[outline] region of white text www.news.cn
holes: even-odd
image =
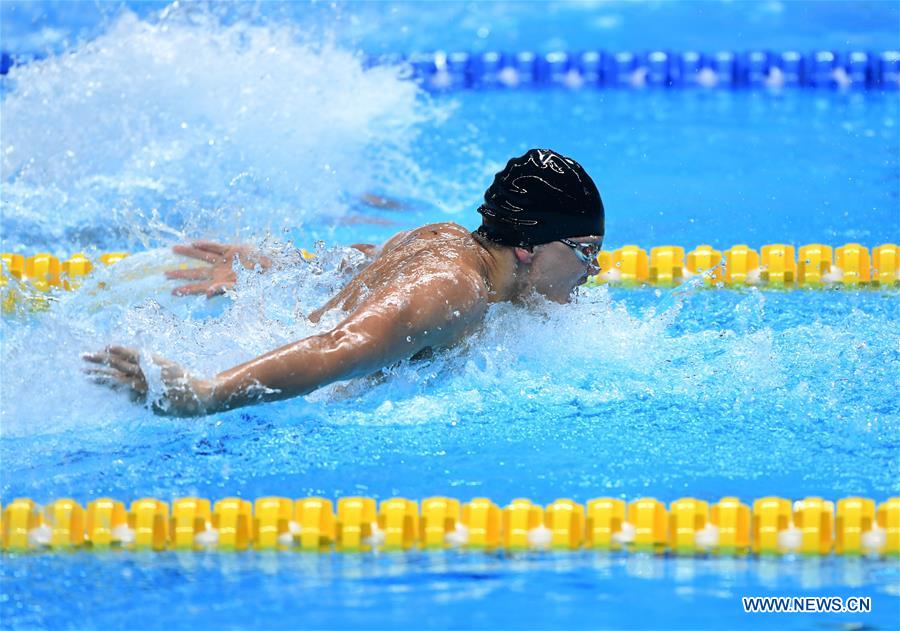
[[[837,596],[813,596],[805,597],[780,596],[776,597],[742,597],[742,603],[745,613],[870,613],[872,608],[871,597],[849,597],[845,600]]]

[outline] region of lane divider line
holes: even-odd
[[[882,244],[870,249],[858,243],[850,243],[835,248],[821,244],[809,244],[796,248],[787,244],[764,245],[759,252],[745,245],[735,245],[723,251],[704,244],[686,253],[684,247],[668,245],[649,248],[649,253],[638,245],[626,245],[617,249],[602,251],[597,258],[598,273],[589,279],[588,285],[608,284],[631,287],[647,285],[669,287],[694,279],[705,287],[736,288],[751,286],[779,290],[844,287],[850,289],[891,289],[900,287],[900,257],[896,244]],[[0,303],[3,313],[14,313],[21,309],[35,311],[49,308],[55,292],[76,290],[97,267],[114,265],[128,256],[127,252],[108,252],[92,260],[80,252],[62,260],[47,252],[27,256],[16,253],[0,253]],[[301,249],[304,259],[312,259],[316,255]]]
[[[234,496],[212,502],[207,498],[181,497],[169,503],[153,498],[136,499],[127,507],[122,501],[104,497],[90,501],[85,508],[71,499],[57,499],[43,506],[28,498],[17,498],[2,508],[2,550],[19,554],[40,551],[129,549],[150,551],[263,550],[358,553],[456,549],[495,552],[596,550],[691,556],[699,555],[812,556],[836,555],[874,557],[900,557],[900,497],[891,497],[877,506],[873,499],[851,496],[834,502],[815,496],[796,501],[778,497],[762,497],[748,505],[735,497],[725,497],[714,503],[690,497],[677,499],[668,505],[648,496],[628,502],[620,498],[600,497],[583,504],[560,498],[545,506],[520,497],[502,508],[486,497],[463,502],[450,497],[431,497],[418,502],[399,497],[379,501],[366,497],[341,497],[336,503],[324,498],[263,497],[252,501]]]

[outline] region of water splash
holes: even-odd
[[[298,26],[287,23],[222,22],[210,12],[175,3],[157,16],[143,21],[125,10],[104,34],[59,56],[12,69],[3,103],[2,175],[4,239],[29,247],[152,245],[188,235],[235,235],[251,224],[255,232],[308,225],[343,213],[358,196],[374,188],[390,191],[394,181],[407,186],[417,170],[406,155],[423,122],[441,116],[442,108],[431,105],[395,66],[364,69],[359,56],[348,50],[310,42]]]
[[[420,361],[403,361],[371,377],[335,384],[301,398],[189,421],[160,418],[121,395],[90,383],[79,374],[79,353],[111,343],[129,344],[180,362],[200,375],[210,375],[279,346],[325,329],[341,317],[337,311],[314,326],[305,317],[348,279],[339,262],[347,250],[321,247],[314,265],[285,250],[282,265],[269,275],[242,269],[235,293],[215,300],[173,297],[159,269],[178,263],[172,255],[157,250],[127,259],[25,324],[3,321],[2,425],[5,462],[16,471],[24,463],[19,456],[68,462],[78,450],[89,450],[85,472],[63,465],[50,469],[76,488],[109,453],[119,453],[126,469],[109,477],[109,492],[149,487],[139,472],[163,456],[176,461],[162,466],[152,488],[201,490],[223,479],[247,491],[273,484],[339,494],[348,480],[340,468],[349,466],[374,489],[408,485],[407,496],[432,493],[446,485],[473,485],[510,493],[578,493],[652,486],[660,495],[706,479],[718,493],[736,493],[743,484],[757,496],[769,483],[817,493],[889,493],[896,485],[896,465],[889,454],[900,436],[893,386],[897,370],[896,302],[890,294],[846,292],[843,313],[824,292],[767,293],[678,289],[660,297],[655,290],[587,289],[572,303],[493,304],[482,327],[464,343]],[[485,471],[482,457],[508,463]],[[44,485],[26,474],[14,485]],[[62,377],[67,388],[48,388],[48,381]],[[402,483],[408,466],[422,473]]]
[[[122,395],[94,385],[82,376],[80,353],[121,342],[177,361],[207,376],[336,323],[339,312],[312,326],[304,317],[347,281],[333,227],[328,222],[370,185],[402,187],[418,199],[473,197],[474,183],[490,175],[474,127],[454,146],[470,158],[462,167],[435,151],[446,142],[436,134],[410,150],[424,121],[436,128],[447,111],[433,106],[395,69],[365,70],[353,53],[328,45],[310,46],[296,27],[242,20],[222,22],[205,12],[173,10],[160,18],[144,20],[125,14],[103,36],[62,56],[15,69],[3,103],[3,235],[14,247],[74,250],[84,244],[123,246],[128,239],[146,248],[202,232],[205,236],[263,235],[291,225],[306,244],[327,236],[312,265],[286,255],[285,265],[266,276],[242,270],[234,295],[214,300],[174,298],[161,270],[180,262],[164,249],[145,251],[91,277],[81,291],[60,296],[51,309],[27,320],[0,320],[2,367],[0,423],[4,494],[58,495],[273,494],[401,493],[409,497],[472,490],[504,500],[524,493],[538,500],[603,493],[714,494],[897,493],[897,300],[890,293],[705,291],[690,285],[665,293],[598,288],[585,291],[573,305],[494,305],[480,330],[464,344],[423,361],[400,363],[366,379],[336,384],[299,399],[188,421],[161,418]],[[532,105],[516,111],[483,104],[509,104],[509,96],[474,96],[471,117],[515,119],[509,137],[524,137],[542,120]],[[448,162],[458,190],[430,177]],[[632,130],[627,124],[610,143],[630,147]],[[438,155],[424,166],[412,165],[411,154]],[[476,179],[461,177],[472,165],[484,171]],[[566,96],[546,97],[567,113]],[[730,229],[746,228],[728,216]]]

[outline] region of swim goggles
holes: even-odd
[[[561,238],[558,241],[571,248],[580,261],[586,265],[596,265],[596,260],[602,248],[602,238],[598,241],[590,243],[578,243],[569,239]]]

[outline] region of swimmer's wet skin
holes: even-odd
[[[380,250],[366,245],[354,246],[372,259],[341,291],[308,317],[315,322],[326,312],[337,307],[348,315],[333,330],[289,344],[205,380],[194,376],[176,364],[157,356],[150,358],[160,369],[164,394],[151,403],[158,413],[180,416],[203,415],[256,403],[300,396],[332,382],[363,376],[428,349],[454,345],[480,324],[490,302],[519,301],[534,293],[560,303],[568,302],[575,287],[596,271],[596,255],[603,242],[605,213],[602,201],[594,182],[577,162],[550,150],[533,149],[509,161],[485,193],[481,208],[482,226],[473,233],[454,223],[431,224],[393,236]],[[210,269],[174,271],[168,277],[202,282],[177,288],[175,293],[216,295],[235,282],[227,273],[236,255],[244,266],[266,269],[271,263],[265,257],[242,246],[227,246],[210,242],[196,242],[190,246],[175,246],[175,252],[211,263]],[[84,360],[96,365],[86,371],[100,383],[124,388],[141,400],[149,390],[137,350],[112,345],[101,352],[84,355]]]

